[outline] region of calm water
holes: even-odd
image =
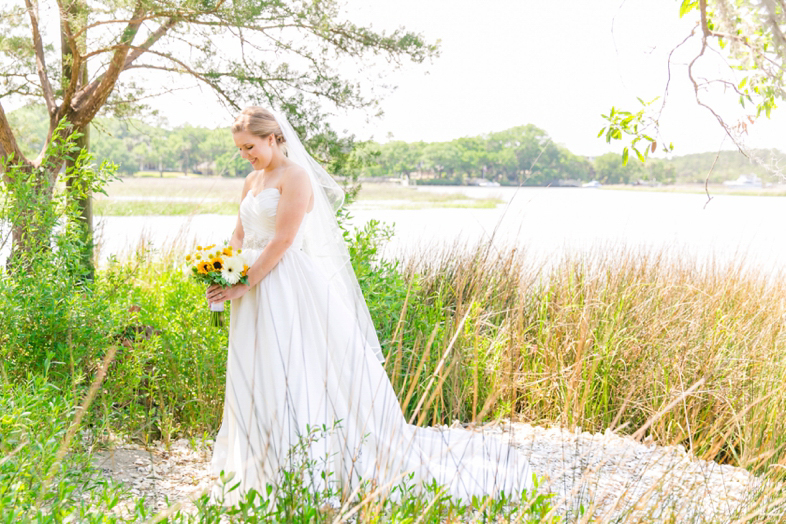
[[[492,188],[456,187],[446,191],[458,191],[474,197],[498,197],[508,203],[493,210],[440,209],[436,210],[357,212],[358,218],[376,218],[396,222],[396,241],[389,248],[399,254],[424,245],[435,245],[457,238],[476,239],[493,237],[500,244],[516,245],[541,261],[554,260],[568,253],[583,253],[624,247],[667,252],[676,256],[693,257],[701,261],[727,261],[744,256],[747,264],[769,272],[786,269],[786,198],[718,195],[708,203],[705,195],[573,188]],[[419,187],[419,191],[447,190]]]
[[[476,198],[497,197],[506,202],[495,209],[456,209],[444,208],[413,210],[371,209],[366,201],[352,207],[353,225],[361,225],[372,218],[395,225],[395,236],[385,250],[386,257],[406,256],[410,252],[434,249],[457,242],[470,244],[491,237],[496,245],[515,245],[540,262],[553,262],[566,254],[618,249],[622,247],[654,249],[683,257],[694,257],[699,262],[711,260],[724,261],[745,256],[746,264],[770,272],[786,269],[786,198],[718,195],[708,205],[704,195],[569,188],[532,188],[418,187],[416,191],[460,192]],[[142,242],[156,249],[167,248],[177,239],[185,244],[222,242],[230,237],[237,217],[210,215],[192,217],[101,217],[96,225],[101,245],[100,258],[105,261],[112,253],[121,256]]]

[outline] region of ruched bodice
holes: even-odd
[[[247,193],[240,205],[240,216],[244,232],[243,249],[263,249],[275,234],[275,223],[277,209],[281,194],[277,187],[263,189],[255,196],[251,190]],[[290,249],[302,249],[303,243],[303,227],[308,216],[306,213]]]

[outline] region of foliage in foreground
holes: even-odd
[[[123,494],[123,489],[100,476],[91,465],[89,455],[78,446],[60,459],[58,454],[75,411],[76,399],[53,384],[48,378],[45,370],[43,375],[34,377],[15,385],[3,382],[0,397],[0,506],[0,519],[4,522],[63,522],[66,518],[76,519],[80,522],[102,522],[102,520],[88,515],[112,510]]]
[[[748,468],[778,482],[785,463],[783,413],[786,405],[785,283],[733,266],[700,267],[666,254],[644,256],[622,252],[559,261],[547,268],[529,266],[523,253],[487,246],[430,251],[404,265],[380,259],[380,249],[390,232],[373,222],[364,229],[347,234],[355,267],[383,342],[387,370],[408,419],[419,424],[451,424],[454,420],[482,422],[504,417],[602,432],[607,426],[651,436],[659,443],[681,443],[701,457]],[[114,505],[118,489],[90,480],[85,457],[79,455],[115,433],[141,441],[214,434],[220,422],[225,373],[226,330],[209,328],[203,290],[182,272],[177,254],[154,254],[143,250],[127,261],[113,261],[90,282],[68,264],[74,252],[67,235],[59,237],[53,249],[31,260],[29,271],[0,275],[0,372],[3,383],[1,491],[6,509],[34,512],[102,511]],[[62,465],[53,468],[55,453],[105,354],[117,348],[101,391],[84,415],[81,438],[75,439]],[[54,471],[51,488],[42,488],[43,470]],[[75,502],[89,485],[93,502]],[[424,512],[424,502],[417,498],[412,511]],[[428,507],[451,508],[432,498]],[[677,409],[663,410],[679,398]],[[700,388],[681,398],[697,382]],[[405,511],[392,504],[389,511]]]
[[[72,423],[75,399],[60,390],[44,375],[13,386],[4,382],[0,402],[0,447],[3,457],[0,461],[0,522],[136,522],[157,517],[141,497],[131,506],[120,507],[119,503],[129,497],[126,487],[106,479],[92,463],[85,438],[74,442],[68,454],[61,455],[65,436]],[[377,522],[381,519],[396,522],[410,522],[421,515],[426,523],[473,516],[487,521],[516,518],[521,522],[558,521],[557,517],[544,518],[550,513],[549,496],[537,493],[537,483],[531,492],[524,491],[515,499],[503,493],[496,497],[477,497],[465,502],[452,499],[435,483],[416,489],[411,476],[392,488],[390,496],[375,495],[369,484],[344,499],[333,485],[316,490],[311,483],[311,471],[316,465],[316,461],[306,459],[306,446],[326,433],[324,428],[304,437],[291,453],[293,459],[276,490],[269,484],[264,495],[252,490],[234,507],[224,507],[204,493],[197,501],[195,514],[173,511],[166,521],[176,523],[207,523],[228,517],[234,522],[331,522],[336,518],[347,518],[357,513],[360,522]],[[224,488],[230,491],[236,488],[228,478]]]
[[[468,255],[432,252],[405,270],[395,263],[379,260],[378,248],[388,233],[372,224],[350,236],[353,260],[388,357],[386,365],[408,419],[421,423],[449,424],[456,420],[481,422],[509,416],[538,423],[556,422],[595,431],[621,426],[632,433],[678,395],[703,378],[706,383],[677,410],[664,414],[647,430],[658,442],[690,445],[703,458],[756,468],[784,462],[782,414],[786,401],[782,377],[786,367],[783,283],[734,268],[699,269],[672,259],[618,254],[617,260],[568,260],[544,272],[528,266],[521,255],[482,249]],[[0,370],[10,383],[25,379],[28,373],[42,374],[46,365],[51,381],[77,398],[83,394],[103,355],[114,345],[120,346],[103,391],[87,418],[104,434],[117,431],[144,441],[211,434],[218,426],[225,368],[226,331],[209,329],[202,288],[185,278],[174,258],[154,259],[148,252],[122,263],[114,262],[92,284],[79,282],[56,264],[15,278],[0,278]]]
[[[170,256],[158,260],[145,250],[123,263],[113,261],[91,283],[78,271],[68,271],[74,237],[65,234],[58,239],[58,248],[43,251],[28,260],[27,271],[0,275],[0,350],[3,391],[0,478],[0,520],[54,522],[72,519],[89,522],[118,521],[117,512],[134,521],[153,517],[142,498],[133,506],[132,515],[118,510],[117,504],[128,497],[123,488],[106,482],[90,463],[90,449],[118,433],[146,443],[153,439],[214,433],[222,417],[220,401],[225,375],[226,330],[207,327],[203,287],[193,282],[179,266],[180,257]],[[422,493],[402,484],[399,500],[360,493],[341,510],[359,513],[363,521],[374,520],[373,515],[386,514],[401,522],[419,516],[460,515],[473,510],[488,515],[549,513],[546,495],[523,494],[526,505],[510,506],[510,498],[484,499],[462,504],[445,496],[435,484]],[[201,499],[198,516],[177,514],[168,518],[175,522],[211,522],[223,515],[246,522],[253,513],[257,522],[292,520],[296,508],[298,519],[318,521],[327,520],[319,501],[331,494],[314,494],[302,485],[303,467],[299,474],[286,477],[289,483],[273,497],[251,493],[237,508],[227,509],[210,504],[206,496]],[[378,260],[379,241],[389,233],[372,224],[352,237],[352,252],[363,286],[383,297],[386,286],[406,294],[397,265]],[[85,397],[108,352],[115,351],[98,397],[88,406],[80,425],[75,422],[78,402]],[[401,295],[394,295],[371,303],[376,314],[399,307]],[[393,327],[382,322],[383,332]]]

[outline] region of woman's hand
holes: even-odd
[[[250,288],[249,286],[242,284],[236,284],[228,288],[224,288],[217,284],[213,284],[207,289],[206,296],[209,303],[220,303],[228,300],[232,300],[243,296]]]

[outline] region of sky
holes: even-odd
[[[555,142],[580,155],[593,156],[622,149],[620,144],[610,146],[596,134],[605,123],[601,117],[613,106],[634,111],[640,108],[637,97],[648,100],[665,93],[669,52],[691,32],[696,17],[678,18],[678,0],[565,0],[550,3],[539,0],[347,0],[347,17],[358,23],[369,23],[377,30],[401,27],[423,33],[428,41],[440,40],[441,56],[426,64],[409,64],[386,79],[398,87],[382,101],[383,117],[367,124],[364,112],[338,113],[331,119],[335,127],[353,134],[359,139],[421,141],[444,141],[487,133],[531,123],[545,130]],[[669,92],[661,119],[662,141],[675,143],[675,155],[734,148],[711,114],[696,103],[685,65],[698,51],[697,41],[674,52]],[[228,126],[233,117],[205,89],[190,89],[162,98],[154,103],[173,127],[184,123],[211,127]],[[770,120],[762,118],[749,128],[746,143],[751,147],[777,148],[786,151],[786,109],[777,109]],[[711,54],[699,64],[699,74],[711,77],[727,73],[719,59]],[[711,99],[734,121],[744,115],[734,97]]]

